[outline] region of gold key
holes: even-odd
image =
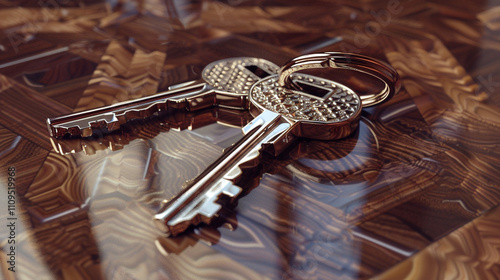
[[[327,140],[343,138],[349,135],[357,128],[362,108],[379,104],[388,100],[398,91],[400,86],[398,73],[386,63],[362,55],[339,53],[320,53],[302,56],[292,60],[281,69],[280,74],[272,75],[257,81],[251,88],[249,94],[249,108],[254,115],[261,113],[243,128],[244,137],[230,148],[201,174],[187,185],[179,195],[170,201],[164,201],[164,205],[155,217],[157,226],[169,235],[176,235],[184,231],[191,225],[197,225],[201,222],[209,224],[222,207],[219,203],[222,195],[229,197],[232,203],[242,190],[237,184],[242,174],[242,169],[256,166],[259,162],[262,150],[278,155],[299,137]],[[328,68],[354,70],[373,77],[381,81],[385,85],[379,93],[360,96],[346,86],[326,79],[294,72],[312,68]],[[306,87],[308,92],[303,91]]]
[[[263,59],[247,57],[239,57],[220,60],[211,63],[205,67],[202,73],[202,80],[193,81],[170,87],[168,91],[134,100],[119,103],[99,108],[47,119],[47,124],[50,135],[56,138],[68,136],[80,136],[85,137],[92,136],[96,130],[109,132],[119,129],[121,125],[131,120],[147,118],[159,112],[174,109],[184,109],[192,111],[214,106],[237,109],[245,109],[248,103],[247,98],[251,85],[262,78],[277,73],[279,67],[273,63]]]

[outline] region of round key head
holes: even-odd
[[[361,110],[361,101],[358,95],[349,88],[341,84],[326,79],[299,73],[291,74],[291,79],[308,91],[302,90],[294,90],[278,86],[279,75],[273,75],[256,82],[250,92],[250,100],[253,106],[259,109],[259,111],[268,110],[278,113],[294,124],[294,128],[291,132],[296,136],[323,140],[338,139],[348,136],[357,128]]]
[[[378,105],[391,99],[400,89],[400,81],[399,76],[395,69],[385,62],[364,55],[336,52],[326,52],[300,56],[289,61],[281,68],[278,75],[270,76],[255,83],[250,92],[250,99],[253,107],[261,110],[270,110],[281,114],[295,125],[292,132],[297,136],[323,140],[344,138],[349,135],[357,128],[362,107]],[[317,77],[301,74],[296,72],[307,69],[338,69],[354,71],[376,78],[384,85],[380,91],[359,96],[351,89],[341,84]]]
[[[254,83],[261,79],[279,72],[280,67],[271,62],[260,58],[240,57],[217,60],[209,64],[205,67],[202,73],[202,78],[209,84],[219,90],[233,93],[248,94],[251,87]]]

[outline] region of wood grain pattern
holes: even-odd
[[[260,1],[256,0],[124,1],[0,1],[0,167],[17,167],[17,273],[7,271],[7,227],[0,226],[0,264],[4,279],[369,279],[495,279],[500,277],[497,224],[500,200],[500,67],[499,4],[493,1],[456,2],[448,1]],[[358,52],[389,62],[402,77],[403,89],[393,100],[380,106],[363,110],[360,127],[351,137],[336,141],[301,140],[277,158],[264,154],[261,166],[244,172],[244,195],[236,204],[225,207],[214,224],[197,227],[176,238],[167,238],[153,226],[152,217],[163,199],[170,199],[182,188],[183,182],[196,176],[241,135],[238,129],[249,121],[249,114],[210,109],[196,114],[172,111],[148,120],[131,122],[114,133],[82,139],[49,140],[45,118],[149,95],[179,83],[199,78],[203,66],[217,59],[241,56],[262,57],[280,65],[297,55],[320,51]],[[373,90],[378,85],[360,76],[326,71],[323,76],[340,81],[360,92]],[[5,197],[5,174],[3,170],[0,197]],[[0,208],[0,218],[4,221],[8,215]]]
[[[498,241],[497,234],[499,209],[496,207],[479,218],[457,230],[446,237],[434,243],[412,257],[408,259],[376,278],[377,279],[420,279],[427,278],[452,279],[456,278],[473,279],[495,279],[499,274],[499,266]],[[425,271],[417,268],[425,265]]]
[[[131,50],[117,42],[112,41],[108,46],[88,85],[78,103],[75,111],[79,111],[108,105],[133,98],[138,98],[156,93],[158,88],[158,81],[160,74],[161,67],[165,58],[165,53],[157,52],[145,53],[141,50]],[[110,84],[116,85],[113,87],[109,87]]]

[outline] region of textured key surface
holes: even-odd
[[[233,58],[214,62],[208,65],[203,71],[202,75],[203,79],[209,84],[220,90],[248,95],[251,86],[260,79],[277,73],[279,69],[277,65],[261,58],[243,58]]]
[[[338,84],[327,80],[312,76],[299,74],[295,74],[294,77],[298,82],[306,83],[312,86],[322,87],[323,92],[323,96],[319,97],[306,92],[292,91],[278,86],[277,81],[277,76],[273,76],[262,80],[255,84],[251,93],[251,98],[258,104],[266,109],[277,112],[288,118],[299,121],[341,122],[349,119],[360,110],[360,98],[351,90]]]

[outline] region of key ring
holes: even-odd
[[[352,53],[332,52],[325,52],[323,53],[317,53],[300,56],[293,59],[288,62],[281,68],[278,81],[279,86],[290,89],[303,90],[300,86],[292,80],[290,75],[295,72],[307,69],[322,69],[326,68],[351,70],[360,72],[376,78],[384,83],[384,87],[380,92],[373,94],[366,94],[360,95],[363,107],[367,107],[377,105],[390,100],[400,89],[401,84],[399,76],[395,69],[386,63],[382,61],[366,56]]]
[[[255,83],[250,90],[251,112],[254,107],[257,114],[266,110],[279,113],[288,119],[293,125],[292,135],[319,140],[330,140],[344,138],[351,134],[358,126],[362,108],[377,105],[387,101],[395,95],[400,89],[400,80],[397,71],[386,63],[363,55],[335,52],[330,52],[304,55],[291,60],[282,67],[279,74],[269,76]],[[325,68],[354,70],[373,77],[383,82],[384,86],[380,92],[373,94],[357,94],[351,88],[337,82],[313,76],[295,72],[307,69],[323,69]],[[323,90],[315,93],[318,88]],[[307,90],[308,86],[312,91]]]

